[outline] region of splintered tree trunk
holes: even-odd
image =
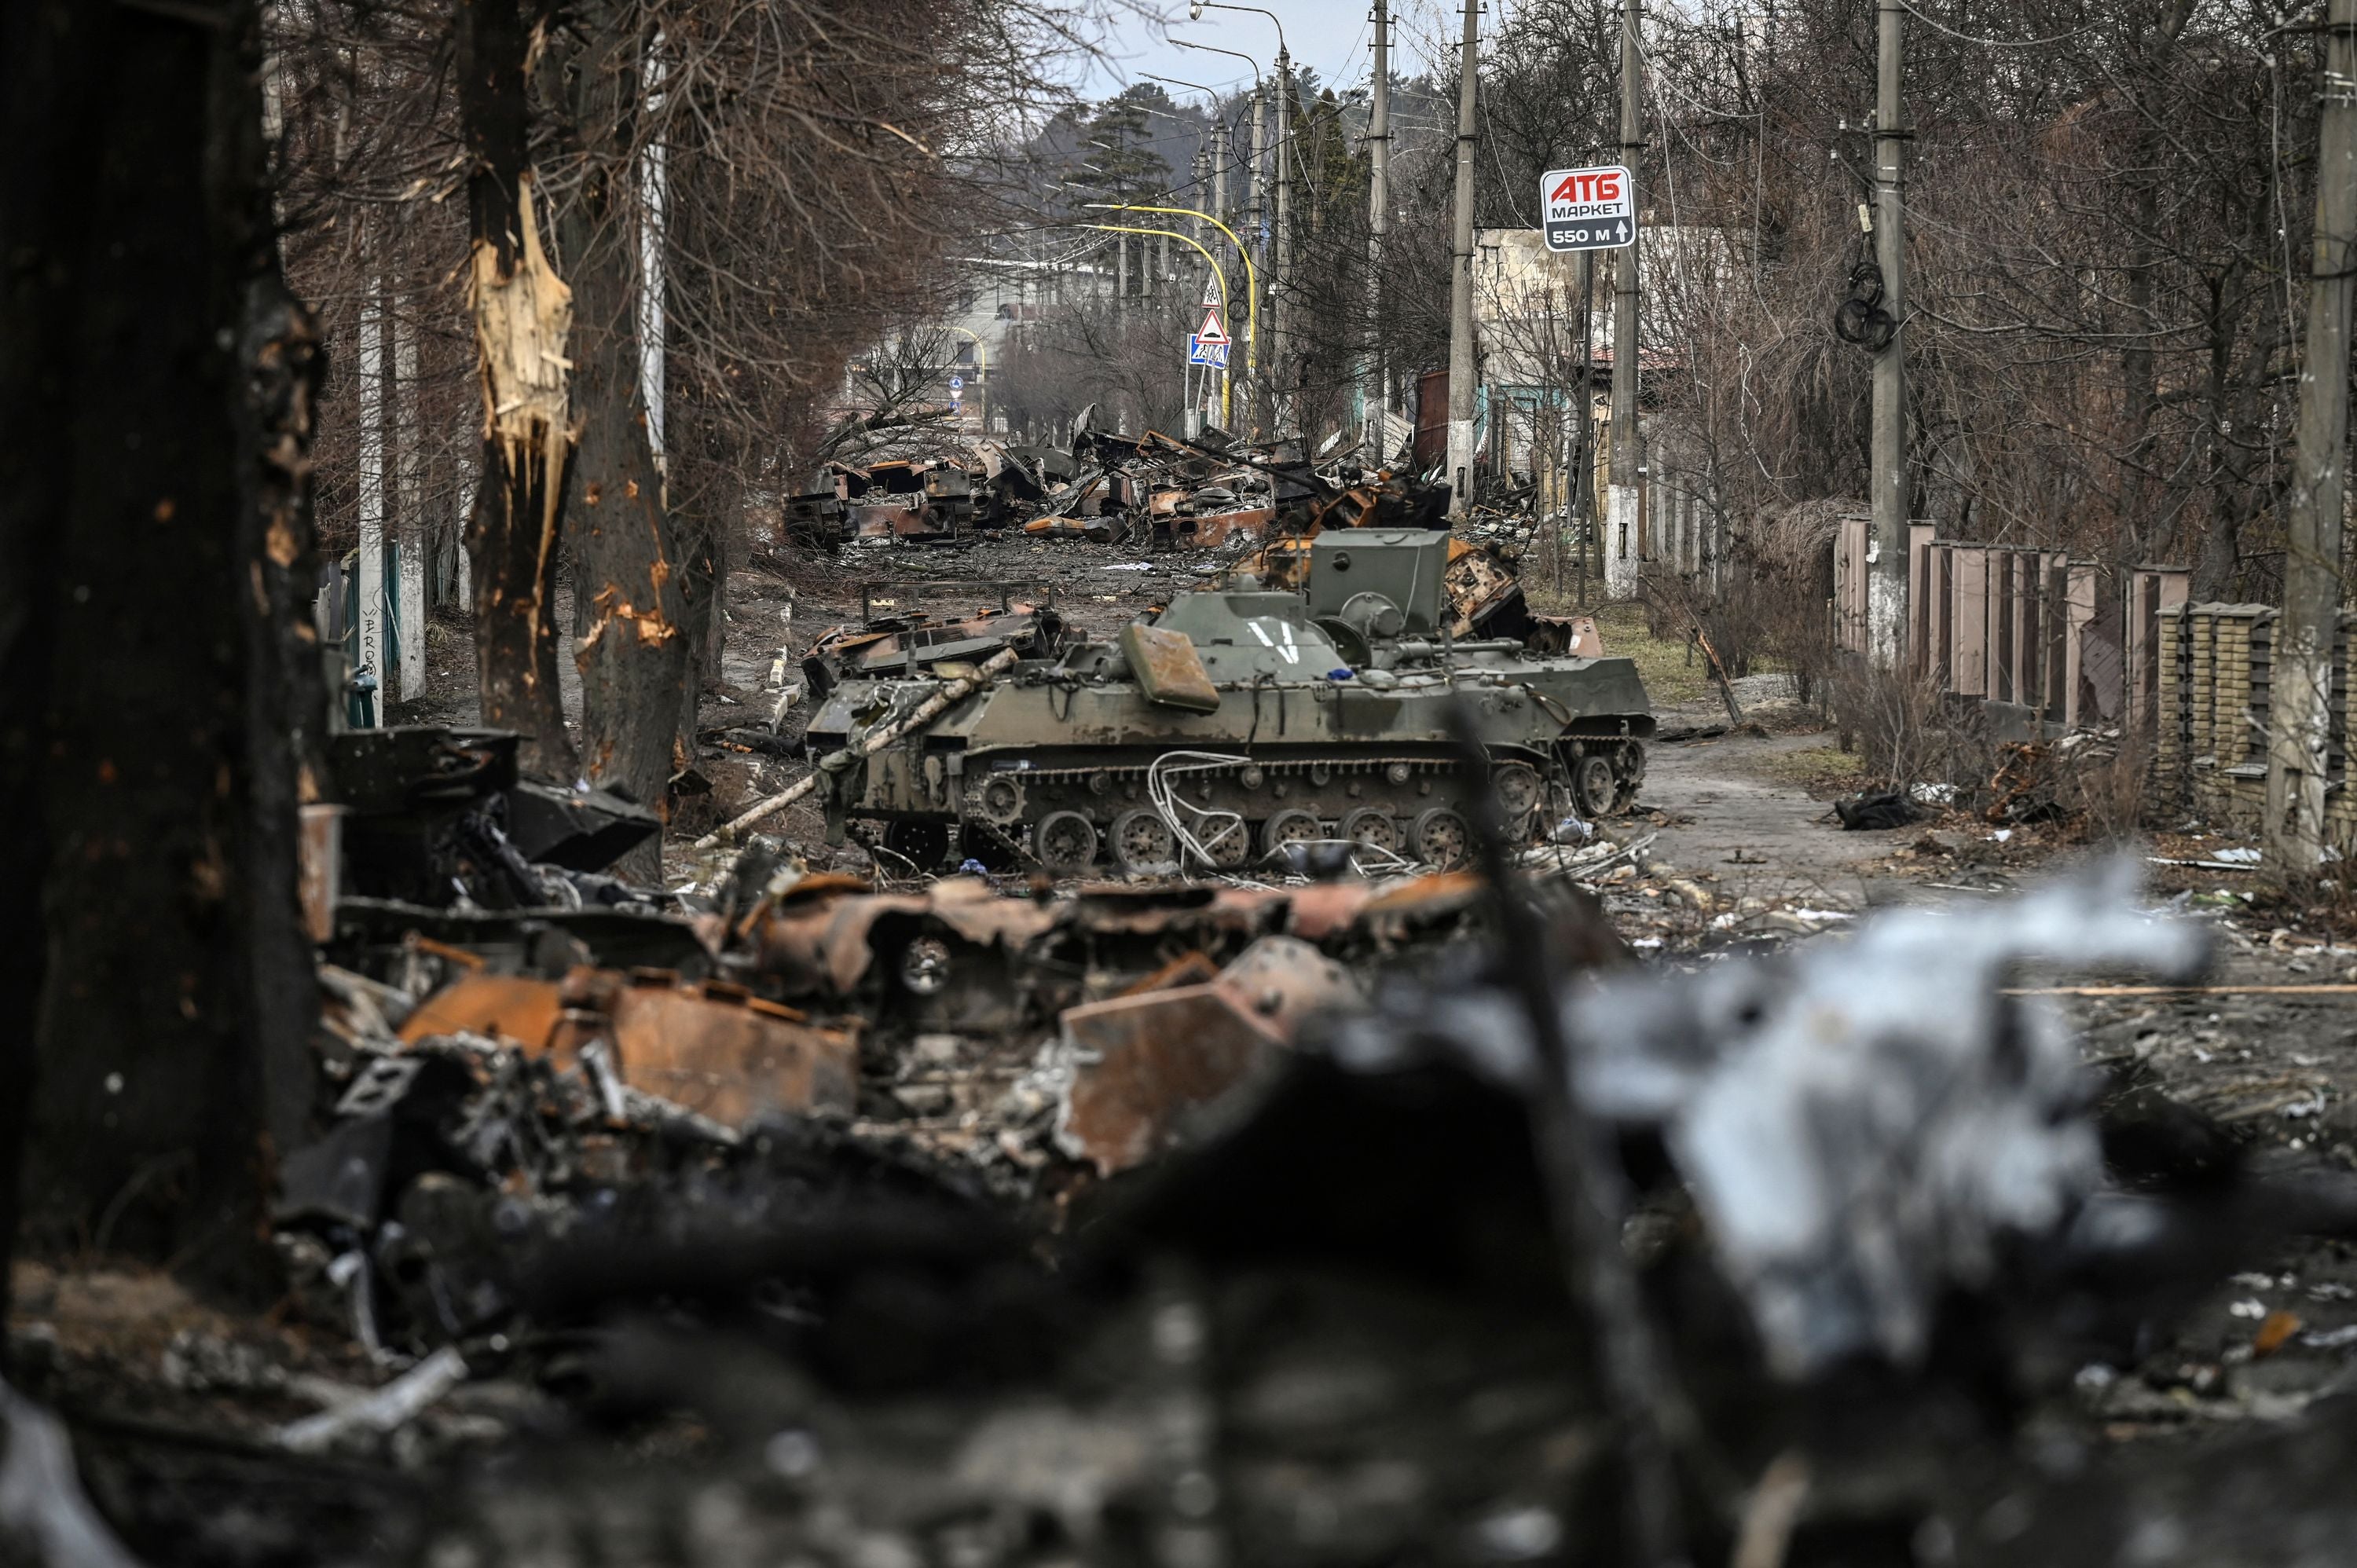
[[[579,773],[576,750],[565,725],[557,671],[554,592],[562,516],[571,457],[566,354],[573,307],[571,293],[547,259],[538,231],[527,153],[530,113],[526,65],[533,24],[519,0],[460,0],[457,16],[457,97],[471,159],[469,306],[475,327],[485,423],[483,471],[469,527],[481,722],[521,733],[524,770],[569,782]]]
[[[572,345],[579,431],[571,526],[576,660],[583,681],[583,752],[588,776],[662,811],[674,763],[674,739],[691,671],[679,553],[650,441],[639,330],[640,201],[632,156],[644,85],[639,6],[629,0],[587,0],[574,14],[582,44],[559,68],[583,168],[579,188],[558,230],[576,292]],[[650,843],[624,865],[641,878],[660,875],[660,846]]]
[[[307,472],[317,349],[313,319],[284,289],[263,178],[257,15],[253,0],[228,0],[202,15],[40,0],[0,19],[0,102],[12,150],[0,178],[0,809],[6,812],[5,885],[23,916],[0,950],[10,1113],[25,1115],[24,1235],[38,1249],[91,1246],[171,1260],[217,1285],[259,1285],[272,1150],[303,1135],[317,993],[296,895],[296,804],[322,792],[316,749],[326,714],[317,643],[307,618],[314,573]]]

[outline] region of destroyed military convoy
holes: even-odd
[[[933,689],[947,660],[932,659],[933,678],[906,679],[888,658],[834,685],[805,732],[821,769],[831,832],[854,821],[879,825],[883,847],[924,871],[972,860],[1005,870],[1031,863],[1056,875],[1168,874],[1184,866],[1232,870],[1329,843],[1369,854],[1376,865],[1458,866],[1472,848],[1463,801],[1469,787],[1494,793],[1516,843],[1535,842],[1568,813],[1589,819],[1627,811],[1636,800],[1653,723],[1636,668],[1628,659],[1534,654],[1517,638],[1456,638],[1445,585],[1449,540],[1425,530],[1352,529],[1323,532],[1311,542],[1307,591],[1270,590],[1251,574],[1174,597],[1151,622],[1133,622],[1112,644],[1076,640],[1042,647],[933,722],[865,757],[855,745]],[[1487,777],[1472,779],[1449,732],[1448,708],[1460,703],[1475,715]],[[991,639],[959,636],[948,645],[973,656]]]
[[[1070,636],[1051,602],[994,585],[998,603],[942,619],[901,606],[927,585],[895,585],[888,615],[864,594],[862,621],[823,633],[801,661],[814,708],[803,731],[834,843],[854,832],[905,871],[1036,868],[1055,876],[1142,876],[1294,864],[1323,844],[1369,867],[1458,866],[1470,853],[1465,791],[1479,786],[1502,803],[1512,840],[1534,843],[1562,823],[1624,814],[1636,801],[1653,720],[1633,664],[1602,655],[1590,624],[1532,615],[1508,555],[1447,532],[1448,490],[1391,473],[1275,460],[1210,441],[1096,433],[1082,414],[1070,447],[990,447],[981,495],[946,461],[829,467],[784,509],[789,540],[832,550],[863,542],[956,543],[996,529],[1117,543],[1146,529],[1152,550],[1214,550],[1210,578],[1107,641]],[[1013,655],[991,682],[913,727],[910,710],[999,654]],[[1450,736],[1448,714],[1460,702],[1473,716],[1483,752],[1477,779]]]

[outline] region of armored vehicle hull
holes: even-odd
[[[1517,836],[1534,842],[1564,815],[1608,816],[1634,805],[1653,723],[1641,678],[1628,659],[1533,656],[1510,640],[1448,642],[1441,627],[1445,535],[1360,530],[1329,546],[1320,535],[1309,594],[1218,589],[1178,596],[1153,627],[1127,628],[1118,646],[1082,644],[1053,660],[1026,660],[922,728],[861,757],[856,745],[939,689],[932,679],[846,681],[813,715],[808,736],[821,761],[831,831],[865,823],[883,847],[927,870],[969,857],[1001,865],[1036,865],[1058,875],[1242,867],[1320,840],[1349,843],[1362,863],[1458,864],[1471,848],[1462,806],[1469,786],[1492,789]],[[1450,708],[1468,708],[1485,752],[1486,779],[1470,780],[1450,731]]]

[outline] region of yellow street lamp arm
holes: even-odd
[[[1178,239],[1196,249],[1210,265],[1220,288],[1222,316],[1229,315],[1229,295],[1223,271],[1211,252],[1189,235],[1175,231],[1124,225],[1088,223],[1075,226],[1099,231],[1168,237]],[[1223,426],[1232,421],[1232,392],[1229,383],[1223,379],[1222,386],[1222,416]]]
[[[1232,230],[1212,215],[1199,210],[1171,207],[1112,203],[1090,203],[1092,209],[1189,216],[1211,223],[1236,247],[1244,268],[1247,283],[1248,313],[1246,339],[1246,380],[1256,386],[1256,357],[1257,280],[1249,252]],[[1222,280],[1223,313],[1226,303],[1224,285]]]

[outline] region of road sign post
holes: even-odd
[[[1540,192],[1546,245],[1552,252],[1569,252],[1620,248],[1632,243],[1637,231],[1629,169],[1620,165],[1594,167],[1549,171],[1543,177]]]
[[[1201,326],[1189,338],[1188,364],[1226,369],[1232,340],[1226,332],[1217,305],[1206,303]]]

